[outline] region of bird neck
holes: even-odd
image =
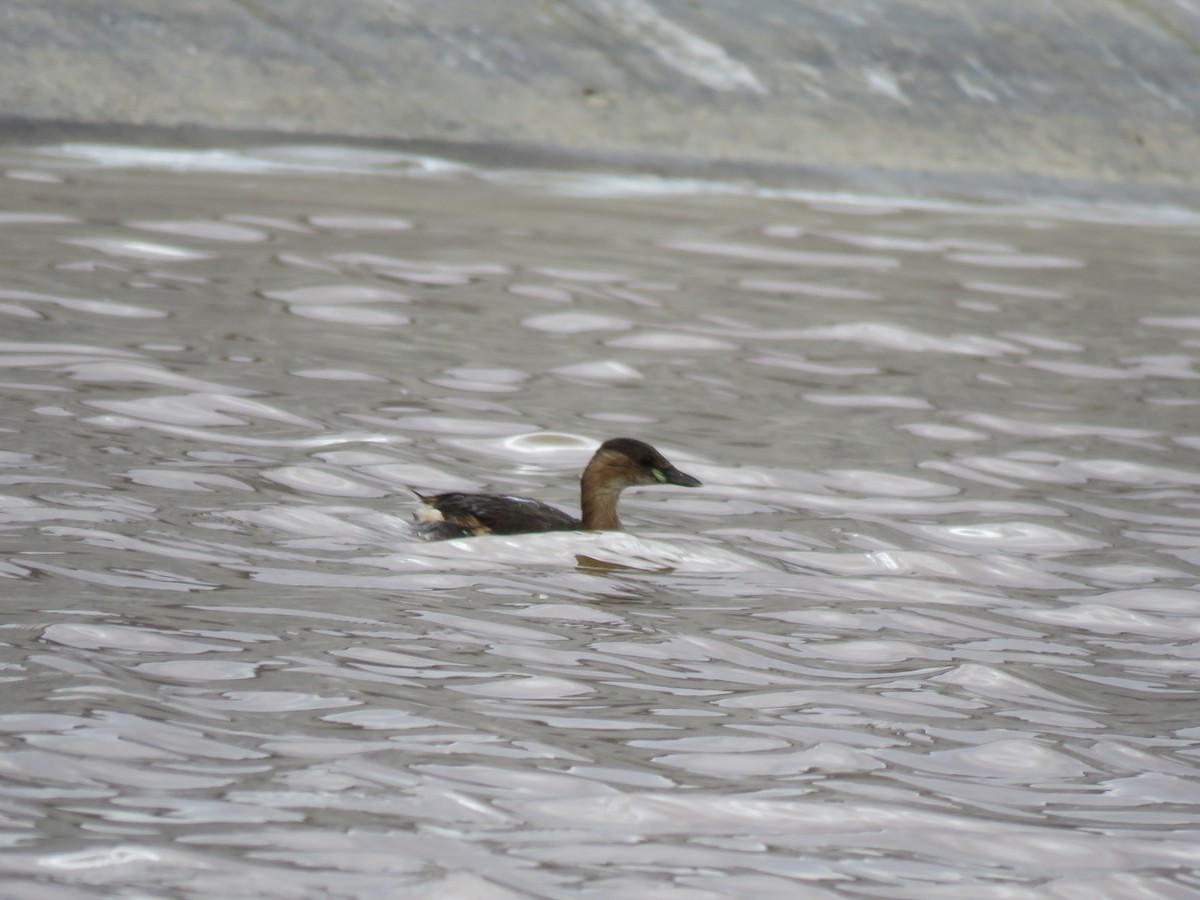
[[[583,527],[587,530],[622,530],[621,524],[617,514],[617,505],[623,485],[614,483],[590,465],[581,478],[581,506]]]

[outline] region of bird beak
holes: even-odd
[[[653,470],[656,479],[663,483],[689,487],[701,486],[702,482],[693,476],[683,472],[672,466],[661,470],[657,469]]]

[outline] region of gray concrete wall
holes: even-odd
[[[0,117],[16,135],[19,122],[181,126],[370,138],[531,145],[583,155],[733,160],[772,167],[857,167],[946,174],[1029,175],[1131,184],[1200,188],[1200,1],[1183,0],[429,0],[6,0],[0,7]]]

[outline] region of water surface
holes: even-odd
[[[395,153],[305,146],[191,152],[78,144],[2,151],[0,190],[0,584],[5,702],[0,709],[0,868],[5,896],[508,897],[1186,897],[1200,893],[1200,520],[1199,213],[1053,202],[990,204],[844,196],[645,177],[481,169]],[[577,473],[598,441],[620,434],[650,440],[705,487],[634,490],[621,506],[630,532],[419,542],[412,535],[413,490],[486,489],[533,495],[577,511]]]

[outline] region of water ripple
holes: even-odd
[[[1200,512],[1195,411],[1194,213],[1063,204],[972,204],[585,173],[492,170],[387,150],[310,145],[211,150],[73,145],[3,149],[10,263],[5,273],[0,485],[3,676],[11,698],[0,718],[5,878],[60,893],[214,896],[899,896],[1182,896],[1196,888],[1200,732],[1195,720]],[[425,543],[414,538],[415,492],[497,490],[579,511],[579,472],[600,441],[621,434],[644,438],[705,483],[702,488],[637,487],[622,498],[623,533],[561,533]]]

